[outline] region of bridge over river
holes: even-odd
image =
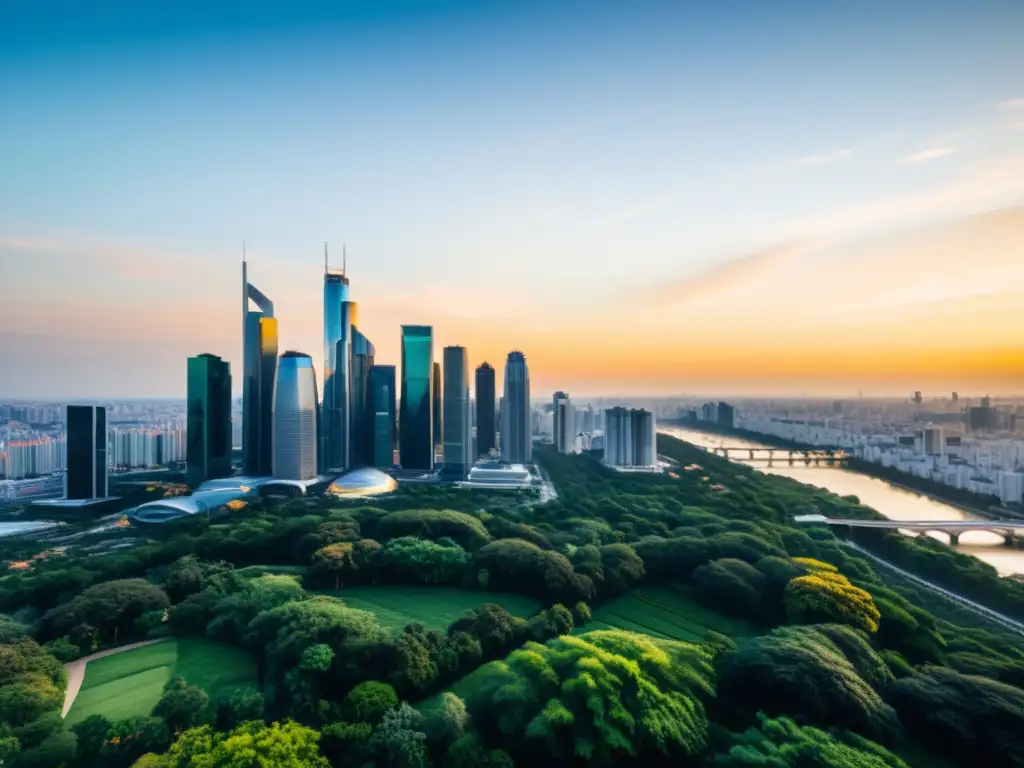
[[[793,466],[820,467],[838,467],[847,463],[849,455],[840,450],[809,450],[766,447],[716,445],[703,447],[711,453],[730,459],[747,463],[765,463],[770,467],[778,463]]]
[[[923,534],[939,532],[948,536],[950,545],[957,545],[961,534],[965,532],[982,531],[1003,536],[1006,546],[1013,546],[1015,535],[1024,534],[1024,520],[935,520],[931,521],[909,520],[873,520],[830,518],[823,515],[811,514],[794,516],[794,522],[809,524],[816,523],[849,528],[874,528],[910,531],[917,531]]]

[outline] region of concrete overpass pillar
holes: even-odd
[[[1004,546],[1013,547],[1015,543],[1015,533],[1011,530],[1007,530],[1004,535]]]
[[[947,532],[950,540],[950,546],[957,546],[959,542],[959,533],[955,532]]]

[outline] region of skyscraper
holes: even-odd
[[[276,479],[309,480],[318,476],[318,432],[319,411],[315,373],[311,357],[303,353],[288,351],[281,356],[278,368],[273,401],[273,474]]]
[[[108,473],[107,449],[108,439],[105,406],[68,405],[65,413],[66,435],[66,471],[64,481],[64,497],[69,500],[86,500],[106,498]]]
[[[433,388],[432,402],[433,418],[433,442],[435,446],[441,445],[443,438],[442,384],[441,365],[437,362],[433,362],[433,380],[432,384]]]
[[[194,489],[206,480],[231,476],[231,380],[229,364],[216,355],[203,354],[188,359],[187,368],[187,430],[186,453],[187,468],[186,477],[189,486]]]
[[[401,397],[399,421],[399,439],[400,465],[405,469],[432,471],[434,467],[434,392],[433,331],[431,326],[403,325],[401,351]]]
[[[653,414],[645,409],[627,409],[620,406],[605,411],[604,463],[610,466],[633,466],[644,467],[653,466],[656,462],[656,447],[655,424]]]
[[[553,394],[553,441],[555,449],[561,453],[572,453],[575,449],[575,409],[567,393],[559,391]]]
[[[444,474],[451,479],[465,479],[473,463],[470,417],[469,376],[469,364],[466,348],[461,346],[446,346],[443,351],[444,376],[443,381],[443,417],[444,421],[443,444]]]
[[[495,372],[493,367],[485,361],[476,369],[475,382],[477,445],[477,453],[484,456],[495,447],[496,422],[495,415]]]
[[[353,312],[350,376],[350,410],[349,429],[350,433],[349,466],[366,466],[372,464],[370,430],[369,373],[374,365],[375,355],[375,347],[355,324],[356,316]]]
[[[247,264],[243,258],[242,271],[243,297],[243,461],[245,474],[257,476],[269,475],[272,471],[273,396],[278,352],[278,328],[274,313],[273,303],[247,279]],[[250,300],[256,304],[257,310],[250,310]]]
[[[532,459],[531,413],[529,372],[525,356],[521,351],[513,351],[508,354],[505,366],[502,412],[501,446],[502,458],[509,463],[529,463]]]
[[[319,466],[324,471],[345,469],[348,465],[349,432],[349,374],[352,313],[352,308],[344,309],[349,300],[349,281],[344,270],[332,270],[328,264],[325,244],[324,303],[324,349],[322,427]]]
[[[396,417],[396,373],[395,366],[375,365],[369,370],[368,381],[368,393],[370,424],[370,465],[380,468],[391,468],[394,464]]]

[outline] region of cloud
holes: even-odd
[[[1012,110],[1024,109],[1024,98],[1016,98],[1014,99],[1004,100],[999,103],[1000,108]]]
[[[821,165],[838,163],[847,159],[853,154],[853,149],[846,148],[830,152],[807,156],[799,158],[795,161],[796,165]]]
[[[713,265],[698,274],[681,279],[662,281],[647,291],[642,291],[640,298],[648,305],[672,306],[720,293],[738,285],[748,283],[757,277],[791,262],[810,248],[810,242],[794,242],[770,248]]]
[[[924,162],[948,155],[952,153],[953,149],[949,147],[934,147],[904,156],[900,162],[905,163],[917,163]]]

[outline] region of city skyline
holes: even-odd
[[[509,349],[525,350],[536,392],[564,389],[578,395],[899,395],[915,390],[1001,395],[1024,390],[1024,79],[1024,54],[1013,32],[1024,24],[1021,5],[996,1],[969,8],[913,2],[894,8],[871,1],[850,9],[744,5],[742,14],[647,3],[644,14],[606,4],[435,4],[431,12],[396,3],[335,7],[302,1],[289,10],[261,9],[246,20],[184,3],[155,26],[126,4],[110,2],[61,14],[0,9],[0,100],[10,108],[3,135],[19,151],[0,158],[0,264],[0,360],[0,395],[11,398],[185,397],[181,359],[209,351],[244,372],[232,299],[244,237],[253,281],[274,296],[281,349],[319,350],[324,329],[315,295],[323,239],[349,250],[348,269],[369,312],[362,329],[382,361],[399,361],[401,324],[433,325],[436,346],[465,345],[476,359],[502,360]],[[865,29],[873,30],[872,57],[861,55]],[[951,39],[965,55],[948,57]]]

